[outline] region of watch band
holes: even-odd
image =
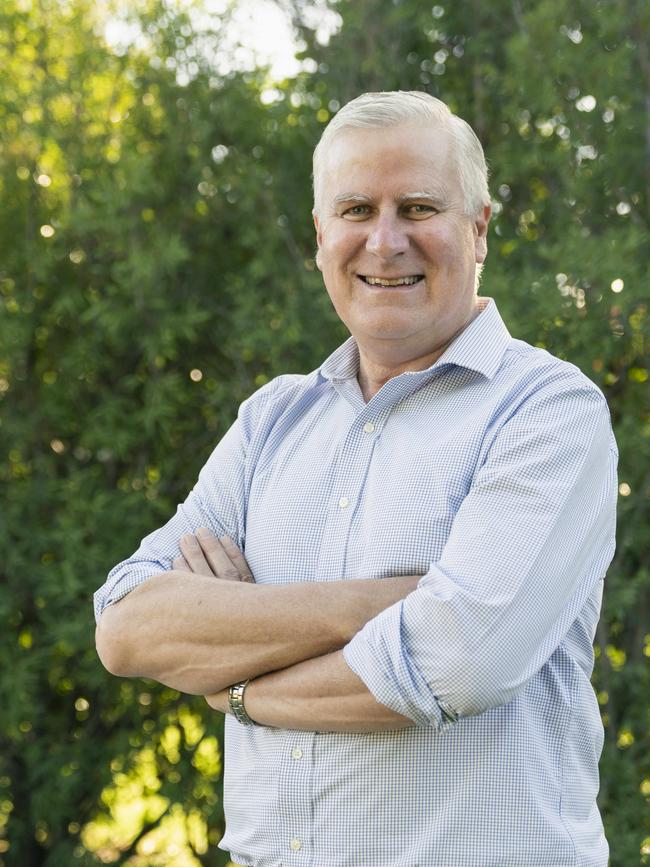
[[[232,685],[229,689],[229,706],[232,713],[239,722],[244,725],[257,725],[248,715],[245,709],[244,702],[244,691],[250,680],[251,679]]]

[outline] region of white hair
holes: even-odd
[[[441,124],[451,133],[455,146],[455,155],[464,201],[465,212],[469,216],[474,216],[486,205],[490,205],[490,196],[488,188],[488,169],[480,141],[469,124],[454,114],[444,102],[426,93],[417,91],[366,92],[342,107],[326,127],[314,151],[313,158],[314,212],[318,214],[321,204],[325,155],[333,139],[342,131],[348,129],[390,127],[408,123]]]

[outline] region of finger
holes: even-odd
[[[180,538],[180,546],[182,554],[189,565],[191,571],[199,574],[211,576],[215,574],[211,568],[196,537],[192,534],[187,534]]]
[[[196,537],[206,559],[210,565],[212,572],[218,577],[227,580],[240,581],[240,575],[236,565],[232,562],[221,543],[211,531],[206,528],[198,528]]]
[[[239,572],[240,580],[245,582],[254,583],[254,577],[246,560],[243,554],[233,540],[228,536],[224,536],[219,539],[228,556]]]
[[[192,570],[187,562],[182,555],[175,558],[172,562],[172,569],[179,571],[193,572]]]

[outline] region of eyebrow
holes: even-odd
[[[429,190],[423,190],[407,193],[399,197],[397,201],[406,202],[414,200],[429,199],[437,202],[438,203],[446,203],[448,199],[446,192],[442,189],[437,191]]]
[[[369,196],[362,195],[362,194],[349,193],[345,193],[335,197],[333,201],[335,205],[353,201],[366,203],[371,200]]]
[[[444,190],[440,190],[436,192],[429,190],[418,191],[406,193],[398,197],[398,203],[405,203],[417,200],[428,199],[436,202],[439,204],[447,204],[448,198]],[[355,193],[345,193],[335,197],[332,203],[336,206],[345,203],[352,202],[367,203],[372,201],[371,197],[363,194]]]

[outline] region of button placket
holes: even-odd
[[[296,853],[295,864],[309,861],[312,830],[312,818],[313,768],[312,763],[314,732],[286,732],[282,745],[282,760],[278,785],[278,798],[281,826],[280,830],[284,848],[287,865],[294,862],[294,853]]]
[[[347,544],[357,505],[363,493],[364,481],[383,419],[387,412],[380,412],[379,417],[373,412],[371,421],[365,412],[360,412],[351,424],[341,443],[335,472],[332,482],[332,497],[330,501],[328,518],[322,537],[317,570],[318,580],[337,580],[344,577],[347,557]]]

